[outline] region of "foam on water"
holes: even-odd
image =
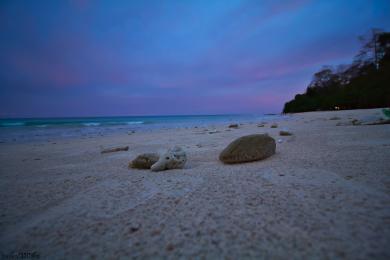
[[[90,122],[88,123],[84,123],[81,125],[88,126],[98,126],[102,124],[95,122]]]
[[[127,125],[141,124],[145,124],[144,123],[143,121],[129,121],[131,122],[127,122]]]

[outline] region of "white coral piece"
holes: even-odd
[[[187,160],[185,151],[180,147],[176,146],[173,148],[169,149],[163,154],[162,154],[157,162],[151,166],[151,170],[154,171],[161,171],[171,169],[180,169],[184,168],[184,166]]]

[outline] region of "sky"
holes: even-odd
[[[282,111],[284,103],[305,90],[315,72],[323,66],[349,63],[361,45],[356,37],[368,33],[371,28],[390,30],[390,1],[386,0],[231,0],[171,0],[109,1],[89,0],[11,1],[1,0],[0,5],[0,117],[48,117],[93,116],[159,115],[278,113]]]

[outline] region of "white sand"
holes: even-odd
[[[161,130],[150,133],[120,134],[89,139],[68,139],[20,144],[0,144],[0,252],[7,255],[11,252],[37,252],[42,258],[114,258],[118,257],[201,258],[213,259],[264,258],[302,259],[307,258],[390,259],[390,125],[360,126],[335,126],[339,122],[349,122],[351,118],[365,118],[379,115],[379,110],[356,110],[354,111],[320,112],[296,114],[289,120],[277,122],[280,128],[272,129],[268,123],[263,129],[249,123],[226,132],[228,126],[218,127],[219,132],[210,135],[203,129]],[[283,143],[277,143],[277,154],[265,160],[246,164],[224,165],[218,160],[219,152],[231,141],[243,135],[266,132]],[[189,159],[185,169],[161,172],[127,169],[128,162],[138,154],[144,152],[153,152],[178,144],[186,150]],[[129,145],[130,151],[100,154],[101,148]],[[295,134],[290,137],[279,137],[278,132],[285,127]],[[342,120],[328,120],[336,115]]]

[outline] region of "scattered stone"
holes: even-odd
[[[279,126],[275,123],[271,125],[271,128],[277,128]]]
[[[292,133],[288,131],[283,130],[279,132],[280,136],[291,136],[292,134]]]
[[[226,147],[220,154],[219,159],[223,162],[228,164],[255,161],[264,159],[274,154],[276,147],[275,140],[267,134],[254,134],[252,135],[244,136],[239,138],[235,140]]]
[[[264,127],[266,125],[264,124],[258,124],[257,127]]]
[[[238,128],[238,124],[231,124],[227,127],[232,128]]]
[[[340,118],[338,117],[333,117],[329,118],[329,120],[340,120]]]
[[[361,122],[359,120],[355,119],[354,119],[350,122],[354,125],[361,125]]]
[[[144,169],[150,169],[152,165],[156,163],[159,159],[159,155],[156,153],[145,153],[139,155],[129,163],[129,168]]]
[[[129,130],[128,135],[131,135],[135,133],[135,131],[133,130],[131,131],[130,132]]]
[[[141,228],[138,226],[133,226],[135,227],[130,227],[129,232],[132,233],[136,232]]]
[[[161,171],[171,169],[183,169],[187,159],[185,151],[180,147],[176,146],[175,147],[170,149],[166,152],[160,156],[159,160],[151,166],[151,170],[154,171]]]
[[[130,146],[123,146],[125,147],[120,147],[105,149],[101,151],[102,155],[104,153],[108,153],[122,151],[128,151],[129,147]]]

